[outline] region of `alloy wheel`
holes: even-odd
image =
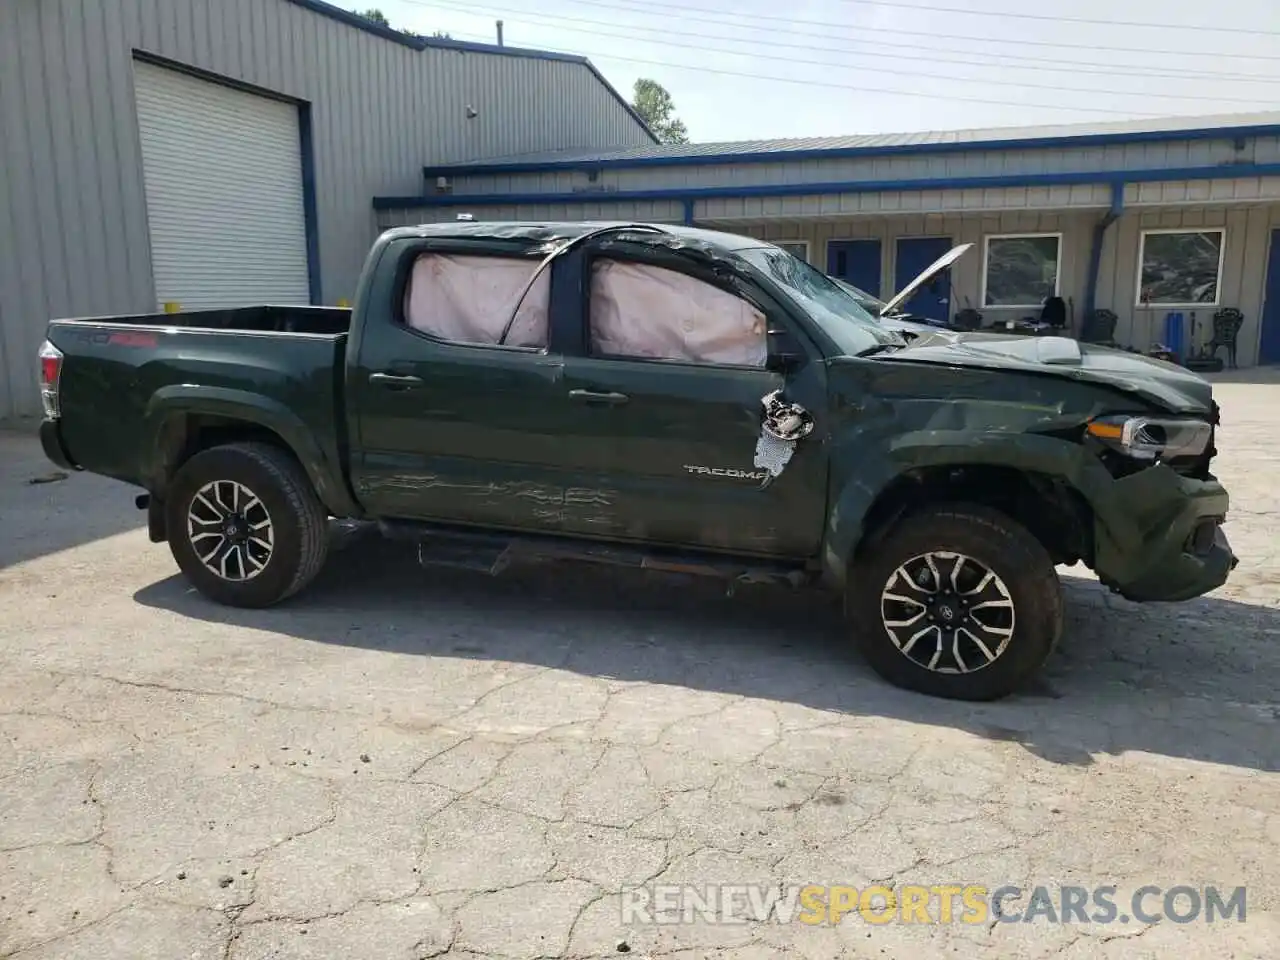
[[[224,580],[235,582],[251,580],[265,570],[274,551],[275,541],[271,515],[259,497],[239,481],[220,480],[207,483],[196,492],[189,505],[187,515],[188,538],[200,562],[212,573]]]
[[[919,666],[938,673],[971,673],[989,666],[1004,653],[1014,633],[1016,621],[1012,595],[1002,579],[986,565],[962,553],[935,551],[915,556],[893,570],[881,593],[881,616],[884,627],[899,652]]]

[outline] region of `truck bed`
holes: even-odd
[[[60,388],[62,412],[57,438],[67,458],[77,466],[130,483],[147,487],[151,472],[160,468],[168,435],[218,428],[220,410],[279,435],[296,448],[307,444],[313,455],[340,469],[347,437],[342,404],[350,308],[265,305],[233,309],[60,319],[49,322],[48,340],[64,354]]]
[[[263,305],[239,308],[130,315],[69,318],[58,322],[90,323],[118,326],[155,326],[265,333],[298,333],[316,335],[335,335],[348,333],[352,313],[351,308],[280,305]]]

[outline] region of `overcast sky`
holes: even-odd
[[[586,55],[628,100],[636,77],[652,77],[668,88],[693,140],[707,141],[949,129],[1280,109],[1280,4],[1274,0],[1065,0],[1037,4],[1019,0],[793,0],[440,0],[369,0],[397,27],[427,34],[440,29],[460,40],[495,41],[494,20],[503,19],[506,44]]]

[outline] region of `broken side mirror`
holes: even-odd
[[[805,355],[799,342],[791,332],[785,328],[769,328],[768,333],[768,348],[767,369],[781,373],[788,373],[800,367],[805,362]]]

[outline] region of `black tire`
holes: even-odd
[[[871,543],[851,567],[846,592],[846,610],[858,647],[873,669],[889,682],[909,690],[950,699],[974,701],[996,700],[1017,691],[1038,671],[1056,646],[1064,628],[1064,604],[1060,582],[1048,552],[1022,525],[996,510],[971,504],[947,504],[909,515]],[[915,660],[897,646],[882,610],[882,591],[897,597],[904,582],[895,572],[915,558],[932,553],[960,553],[984,566],[999,579],[988,586],[981,598],[997,597],[982,616],[1005,615],[1005,593],[1011,603],[1007,622],[998,622],[998,629],[1012,631],[993,661],[983,664],[983,654],[969,654],[968,672],[941,672]],[[947,627],[926,635],[920,650],[911,650],[920,660],[929,655],[929,645],[942,652],[936,666],[945,667],[966,658],[953,656],[952,650],[978,650],[970,641],[973,634]],[[939,624],[974,615],[950,602],[951,594],[926,599],[943,606],[916,604]],[[886,599],[885,610],[910,612],[917,608]],[[982,579],[978,568],[966,562],[962,576]],[[901,629],[905,647],[911,647],[909,634],[915,626]],[[950,590],[950,571],[944,571],[943,590]]]
[[[322,568],[328,549],[327,515],[302,467],[290,453],[267,443],[245,442],[214,447],[196,454],[181,467],[170,484],[165,503],[169,547],[178,566],[199,592],[218,603],[235,607],[262,608],[281,602],[305,587]],[[205,566],[189,531],[188,516],[202,489],[214,482],[240,485],[258,499],[269,520],[272,544],[268,555],[255,548],[246,565],[242,556],[226,564],[233,577],[238,564],[253,575],[242,579],[227,579]],[[210,498],[195,507],[200,519],[212,515],[205,505]],[[244,515],[250,520],[264,514],[253,512]],[[203,544],[217,541],[206,536]],[[224,500],[236,493],[232,488]],[[258,568],[253,565],[265,557]]]

